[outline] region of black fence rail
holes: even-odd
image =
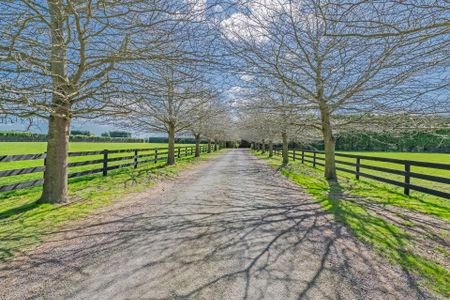
[[[106,177],[109,171],[129,167],[137,168],[139,164],[154,163],[167,160],[168,148],[142,148],[140,149],[131,149],[109,150],[73,152],[69,152],[69,157],[75,157],[77,161],[72,161],[68,163],[69,169],[78,169],[68,174],[68,178],[72,178],[99,173]],[[21,162],[38,161],[35,163],[42,163],[42,165],[4,170],[0,170],[0,179],[5,177],[18,176],[36,173],[41,173],[45,171],[44,161],[46,157],[46,153],[41,153],[37,154],[5,155],[0,156],[0,163]],[[0,192],[4,192],[9,191],[43,185],[43,178],[34,178],[29,180],[0,185]],[[183,147],[175,147],[175,157],[179,159],[182,158],[193,157],[195,154],[195,146],[187,146]],[[200,146],[200,153],[208,152],[207,146]],[[82,160],[84,156],[94,158],[89,160]],[[214,147],[211,147],[211,151],[214,151]]]
[[[411,171],[411,167],[423,167],[438,170],[450,170],[450,164],[415,161],[370,156],[336,153],[336,169],[343,172],[354,174],[357,180],[363,177],[404,188],[404,194],[409,195],[412,190],[448,199],[450,199],[450,178],[420,173]],[[313,167],[320,166],[325,167],[325,158],[320,155],[324,155],[324,151],[315,151],[300,149],[289,149],[289,156],[293,161],[300,160],[302,164],[311,163]],[[418,179],[441,184],[445,192],[431,188],[410,183],[412,178]],[[365,170],[375,171],[392,175],[397,175],[403,177],[402,181],[367,173]],[[388,163],[401,166],[401,169],[395,169],[372,165],[366,163],[372,161]],[[277,148],[274,153],[281,156],[281,149]],[[338,158],[347,158],[355,161],[346,161]]]

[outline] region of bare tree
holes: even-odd
[[[411,1],[385,0],[378,1],[354,1],[350,2],[332,1],[328,4],[333,6],[335,10],[335,14],[329,14],[325,16],[323,20],[340,23],[345,23],[345,29],[337,32],[328,32],[329,35],[342,36],[357,36],[365,38],[380,38],[404,35],[408,35],[412,38],[431,39],[441,35],[448,36],[450,33],[450,23],[448,15],[450,11],[450,7],[446,1],[433,0]],[[345,18],[341,17],[345,14]]]
[[[200,104],[197,108],[195,112],[196,115],[191,124],[189,128],[190,131],[194,137],[196,146],[195,149],[195,157],[200,157],[200,148],[201,138],[207,134],[212,135],[212,131],[210,130],[210,126],[216,122],[215,118],[219,117],[227,111],[227,107],[221,103],[220,98],[218,98],[218,94],[215,92],[210,94],[210,98],[207,102]],[[209,142],[209,150],[211,150],[211,146]]]
[[[222,109],[221,112],[212,119],[212,130],[215,143],[215,150],[218,150],[218,146],[223,147],[226,145],[226,142],[233,141],[237,140],[238,138],[236,130],[236,122],[232,114],[227,109]]]
[[[369,40],[354,36],[329,36],[327,32],[338,32],[342,30],[342,22],[325,21],[328,15],[336,16],[335,6],[326,1],[279,1],[257,1],[246,5],[246,13],[237,12],[221,23],[224,35],[228,42],[230,51],[246,69],[266,77],[273,77],[282,82],[288,93],[296,98],[297,105],[302,108],[303,115],[316,117],[310,125],[321,131],[325,148],[325,177],[330,180],[337,180],[335,160],[335,127],[350,122],[358,122],[358,118],[345,118],[350,115],[387,114],[400,111],[405,114],[423,112],[435,113],[439,100],[418,101],[420,95],[424,95],[434,89],[432,75],[426,72],[448,58],[438,44],[431,43],[427,40],[411,40],[401,35],[378,40]],[[342,13],[340,20],[347,17]]]
[[[127,113],[123,119],[123,123],[126,126],[130,125],[141,131],[154,131],[167,133],[168,137],[168,157],[167,164],[171,165],[175,164],[175,135],[190,128],[194,124],[204,119],[205,107],[210,102],[213,95],[204,78],[192,65],[174,61],[159,66],[148,64],[143,65],[139,64],[133,72],[134,82],[134,90],[130,97],[134,97],[134,104],[127,108]]]
[[[193,1],[189,3],[181,1],[154,0],[145,2],[128,0],[122,1],[97,1],[53,0],[44,1],[30,0],[6,1],[0,2],[0,69],[3,77],[0,82],[1,102],[0,107],[3,112],[22,117],[35,117],[48,119],[48,141],[43,193],[39,202],[67,202],[68,148],[68,134],[71,120],[76,117],[86,117],[93,118],[100,114],[116,113],[119,109],[108,104],[112,99],[124,97],[124,93],[131,90],[130,86],[125,84],[127,74],[123,72],[124,62],[142,60],[164,60],[179,55],[176,50],[168,51],[166,45],[172,42],[175,33],[181,25],[191,21],[199,14],[192,9]]]

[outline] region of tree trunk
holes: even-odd
[[[47,156],[45,162],[44,181],[43,192],[38,202],[41,203],[62,203],[67,202],[68,182],[68,157],[69,137],[70,119],[67,117],[55,116],[51,116],[49,120],[48,138],[47,147]]]
[[[262,154],[264,154],[266,150],[265,147],[265,141],[263,138],[262,142],[261,146],[262,144],[261,148],[262,146],[261,150]]]
[[[282,134],[282,143],[283,141],[282,150],[282,163],[283,165],[287,165],[289,161],[288,152],[288,141],[287,134],[288,133],[284,132]]]
[[[68,152],[69,140],[70,118],[70,99],[66,96],[73,92],[67,78],[67,50],[65,36],[65,18],[63,1],[59,0],[48,0],[48,9],[50,17],[51,45],[51,53],[50,64],[52,79],[52,84],[54,92],[52,96],[52,107],[53,111],[49,118],[48,131],[47,154],[45,165],[43,191],[38,203],[62,203],[67,202],[68,180]]]
[[[171,124],[169,124],[168,133],[168,150],[167,165],[175,165],[175,125]]]
[[[211,153],[212,149],[211,140],[212,139],[208,138],[208,148],[207,152],[210,153]]]
[[[321,114],[322,128],[322,132],[324,141],[325,155],[325,168],[324,175],[327,180],[332,181],[337,181],[336,167],[335,156],[335,148],[336,140],[333,135],[331,122],[329,110],[327,106],[324,104],[320,108]]]
[[[215,139],[214,144],[214,151],[217,151],[218,150],[217,146],[217,142]]]
[[[201,135],[199,134],[195,134],[195,157],[200,157],[200,149]]]
[[[273,144],[272,140],[269,140],[268,148],[269,152],[269,158],[273,157]]]

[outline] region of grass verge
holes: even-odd
[[[68,222],[84,218],[99,208],[106,206],[116,201],[131,193],[136,193],[154,185],[158,180],[173,177],[192,164],[206,160],[217,153],[204,154],[199,158],[190,158],[181,160],[174,166],[165,166],[162,162],[155,164],[151,163],[142,165],[138,169],[130,168],[120,169],[114,172],[109,173],[107,177],[96,175],[77,178],[70,181],[69,190],[70,198],[74,200],[70,203],[61,205],[55,204],[37,204],[36,202],[40,195],[40,187],[15,191],[8,194],[0,194],[0,261],[8,260],[18,254],[26,252],[31,247],[39,243],[45,235],[55,231]]]
[[[429,197],[425,199],[418,197],[408,197],[379,185],[362,180],[358,181],[345,177],[340,177],[339,184],[330,183],[323,179],[321,170],[295,162],[281,167],[281,157],[267,158],[267,155],[255,154],[259,157],[264,159],[272,166],[279,169],[282,174],[297,184],[301,186],[318,201],[323,209],[333,214],[336,220],[345,224],[350,228],[355,236],[364,242],[369,244],[379,253],[386,257],[393,263],[399,264],[407,274],[414,274],[421,278],[419,283],[424,285],[429,289],[446,297],[450,296],[450,273],[448,269],[449,256],[448,247],[450,202],[443,199]]]
[[[160,148],[167,149],[168,145],[165,143],[101,143],[79,142],[72,142],[69,144],[70,152],[95,151],[101,151],[105,149],[111,150],[130,149],[147,149],[139,151],[138,155],[154,155],[154,150],[149,149]],[[39,142],[0,142],[0,155],[33,154],[41,153],[45,152],[47,143]],[[95,155],[71,156],[68,159],[70,163],[96,160],[100,160],[100,162],[88,165],[74,166],[69,167],[69,173],[73,173],[95,169],[102,168],[102,164],[103,154]],[[44,165],[44,159],[31,160],[4,162],[0,162],[0,171],[27,168],[40,167]],[[13,176],[0,177],[0,186],[20,183],[25,181],[36,180],[43,178],[43,172],[33,172],[35,173],[13,175]],[[107,158],[112,159],[122,157],[128,158],[121,160],[108,162],[108,166],[120,165],[133,162],[133,152],[124,152],[120,153],[109,153]],[[190,147],[195,145],[183,144],[176,144],[176,147]],[[167,157],[164,150],[160,152],[159,158]]]

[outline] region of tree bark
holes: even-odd
[[[266,150],[265,147],[265,141],[263,138],[261,146],[261,150],[262,154],[264,154]]]
[[[211,153],[212,149],[211,140],[212,139],[208,138],[208,148],[207,152],[210,153]]]
[[[62,203],[67,202],[68,180],[68,154],[69,140],[70,118],[70,100],[67,95],[71,94],[72,90],[67,75],[67,50],[65,36],[65,23],[64,3],[60,0],[48,0],[48,9],[50,17],[51,49],[50,67],[52,74],[52,86],[54,91],[52,95],[52,112],[49,118],[48,131],[47,154],[45,165],[43,191],[38,203]]]
[[[273,157],[273,144],[272,140],[269,140],[268,146],[269,154],[269,158]]]
[[[175,125],[171,123],[170,123],[168,127],[168,150],[167,165],[175,165]]]
[[[214,151],[217,151],[218,150],[217,146],[218,148],[217,143],[217,142],[215,139],[214,144]]]
[[[333,134],[329,109],[324,103],[320,107],[321,114],[322,130],[323,137],[324,141],[325,155],[325,167],[324,174],[325,178],[329,181],[337,181],[336,165],[335,158],[335,148],[336,140]]]
[[[200,146],[201,138],[201,134],[195,134],[195,157],[200,157]]]
[[[282,134],[282,143],[283,141],[282,150],[282,163],[283,165],[287,165],[289,163],[288,150],[288,141],[287,134],[288,133],[284,132]]]
[[[62,203],[67,202],[68,182],[68,157],[69,137],[70,119],[67,117],[55,116],[51,116],[49,120],[48,138],[47,147],[47,156],[45,161],[44,182],[42,194],[38,202],[41,203]]]

